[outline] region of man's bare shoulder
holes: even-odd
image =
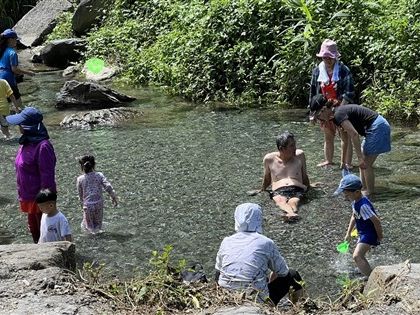
[[[270,152],[272,153],[268,153],[265,155],[263,160],[265,161],[268,160],[272,160],[276,157],[278,156],[278,152]]]
[[[296,149],[296,156],[302,156],[303,155],[304,156],[305,155],[303,150],[301,149]]]
[[[300,149],[297,149],[296,152],[296,157],[300,159],[302,161],[306,161],[306,159],[304,151]]]

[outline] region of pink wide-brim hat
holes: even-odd
[[[320,52],[315,56],[323,58],[329,57],[327,58],[332,58],[336,59],[340,57],[341,55],[338,51],[336,42],[332,40],[328,39],[325,39],[321,45]]]

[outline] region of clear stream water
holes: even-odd
[[[64,83],[60,72],[41,73],[21,86],[25,103],[32,103],[42,109],[58,157],[57,174],[60,208],[70,221],[80,265],[83,261],[95,261],[106,264],[104,276],[123,278],[147,270],[152,250],[160,250],[167,244],[174,245],[173,260],[184,258],[191,262],[199,262],[203,264],[208,275],[212,275],[216,252],[222,239],[234,232],[233,211],[238,204],[245,202],[259,202],[264,208],[264,233],[276,241],[290,267],[298,269],[305,279],[309,293],[315,296],[338,293],[339,285],[335,282],[340,273],[352,270],[351,254],[339,256],[335,248],[344,236],[350,216],[349,201],[331,196],[341,177],[338,167],[327,169],[316,168],[316,164],[322,159],[322,135],[318,127],[306,123],[306,109],[286,110],[252,110],[217,112],[195,108],[182,100],[164,95],[154,89],[117,89],[138,98],[132,105],[143,110],[144,116],[117,127],[92,130],[60,130],[59,123],[68,112],[58,112],[54,107],[54,96]],[[372,265],[391,264],[405,261],[420,262],[420,177],[420,134],[419,130],[393,126],[393,152],[378,157],[376,167],[378,195],[374,202],[381,216],[385,237],[384,243],[369,255]],[[285,130],[295,133],[298,146],[305,150],[308,162],[308,172],[312,182],[319,181],[325,185],[311,191],[301,209],[302,220],[294,224],[286,224],[281,221],[279,211],[266,195],[250,197],[245,192],[259,187],[262,175],[262,159],[265,153],[276,150],[275,143],[276,135]],[[77,158],[88,152],[97,157],[97,169],[103,172],[111,182],[119,195],[120,205],[115,209],[107,198],[105,213],[105,233],[95,236],[86,235],[80,228],[81,215],[75,185],[76,177],[80,174]],[[1,191],[0,196],[0,243],[31,243],[31,238],[26,229],[26,216],[18,211],[14,170],[14,159],[18,146],[17,140],[12,141],[0,140]],[[336,139],[336,161],[340,144]],[[12,131],[18,137],[18,131],[15,127]]]

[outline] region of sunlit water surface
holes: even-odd
[[[22,83],[23,99],[41,108],[58,158],[57,175],[60,208],[70,221],[79,259],[79,268],[84,261],[95,261],[106,264],[104,276],[124,278],[147,269],[152,250],[160,250],[167,244],[174,245],[173,260],[184,258],[189,261],[202,263],[208,275],[212,275],[216,252],[222,239],[234,232],[233,211],[237,205],[244,202],[256,202],[264,207],[264,233],[276,242],[290,267],[298,269],[305,279],[309,293],[315,296],[338,293],[337,276],[354,269],[350,254],[340,256],[334,247],[343,239],[351,213],[349,201],[331,196],[341,178],[339,168],[321,169],[315,166],[322,158],[322,135],[318,127],[306,123],[306,110],[254,110],[215,112],[196,108],[181,100],[165,96],[159,91],[148,89],[128,90],[121,86],[119,90],[139,98],[131,106],[141,108],[145,114],[138,119],[114,128],[104,128],[91,131],[59,129],[59,122],[68,112],[57,112],[54,107],[54,96],[64,82],[59,72],[38,74],[32,81]],[[420,223],[419,134],[417,130],[393,127],[393,152],[379,157],[376,166],[378,197],[373,201],[381,216],[385,237],[383,244],[370,254],[369,259],[373,266],[403,262],[408,259],[420,263]],[[310,180],[323,182],[323,187],[312,190],[301,208],[302,220],[294,224],[286,224],[281,221],[279,211],[266,195],[248,197],[245,191],[260,187],[262,172],[262,159],[265,153],[276,150],[275,143],[276,134],[288,129],[296,135],[298,146],[306,152]],[[82,213],[79,206],[75,184],[76,177],[80,174],[77,158],[88,153],[95,155],[97,162],[97,170],[102,171],[112,183],[120,199],[120,206],[113,208],[107,196],[105,213],[105,233],[95,236],[86,235],[80,228]],[[26,216],[18,211],[13,161],[18,147],[18,142],[1,140],[0,166],[2,175],[0,201],[0,243],[29,243],[32,239],[26,229]],[[336,161],[340,144],[336,139]],[[12,132],[18,137],[17,128]]]

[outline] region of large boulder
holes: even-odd
[[[103,14],[104,8],[105,10],[109,2],[108,0],[82,0],[77,7],[74,14],[72,18],[72,27],[73,31],[77,34],[84,34],[97,23],[97,21]]]
[[[75,245],[68,242],[52,242],[54,243],[0,245],[0,314],[4,315],[21,314],[29,315],[82,314],[113,314],[112,307],[107,300],[92,292],[74,276],[73,271],[75,267]]]
[[[132,108],[120,107],[118,108],[114,108],[98,110],[86,112],[81,112],[69,115],[64,118],[60,124],[61,127],[66,128],[82,129],[86,129],[90,130],[98,126],[114,126],[120,123],[131,119],[135,117],[143,115],[142,111]]]
[[[134,101],[135,98],[122,94],[116,91],[95,83],[89,82],[81,82],[74,80],[66,82],[63,87],[57,95],[56,107],[59,109],[73,108],[92,109],[101,109],[124,106],[126,103]]]
[[[14,27],[20,38],[22,44],[29,47],[40,45],[44,40],[45,36],[49,34],[55,26],[57,18],[64,12],[70,10],[72,7],[72,2],[68,0],[40,0],[34,8],[29,11]]]
[[[381,298],[389,305],[394,304],[402,310],[408,310],[414,314],[420,314],[420,264],[412,264],[408,261],[400,264],[385,266],[377,266],[372,272],[364,289],[364,294],[371,297]]]
[[[68,39],[56,40],[52,41],[47,45],[41,49],[36,59],[39,60],[46,65],[51,67],[55,67],[63,69],[67,67],[71,62],[77,62],[82,58],[82,54],[85,49],[85,41],[81,39],[74,38]]]

